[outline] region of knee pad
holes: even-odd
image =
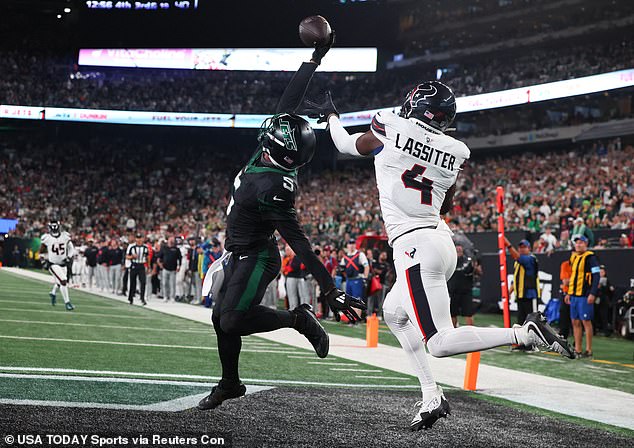
[[[65,280],[63,280],[59,283],[61,283],[61,286],[65,286],[67,285],[67,281]]]
[[[222,330],[224,332],[231,335],[240,335],[242,328],[242,320],[244,313],[237,311],[230,311],[220,316],[220,327]]]
[[[451,356],[453,354],[446,350],[443,346],[444,339],[442,330],[435,334],[427,340],[426,344],[429,352],[432,356],[439,358]]]
[[[403,314],[390,311],[384,311],[383,316],[385,322],[392,332],[395,333],[401,331],[401,329],[406,327],[406,326],[409,321],[407,314],[403,313]]]

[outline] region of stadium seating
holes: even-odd
[[[225,212],[231,181],[243,162],[219,153],[212,158],[204,157],[205,147],[179,147],[178,158],[168,154],[167,146],[156,145],[139,148],[122,140],[100,139],[88,143],[70,142],[51,144],[17,141],[0,153],[0,171],[8,174],[0,179],[0,188],[15,194],[0,196],[0,216],[21,220],[13,235],[37,236],[49,217],[58,216],[77,235],[108,236],[125,234],[130,220],[156,237],[169,233],[214,235],[224,228]],[[496,230],[495,185],[506,186],[507,230],[523,230],[539,234],[547,224],[559,235],[558,230],[568,228],[573,217],[582,216],[591,229],[612,228],[629,232],[634,214],[634,185],[629,163],[634,157],[634,147],[624,144],[619,139],[574,146],[570,150],[481,157],[476,154],[468,163],[460,177],[454,212],[449,215],[453,227],[468,233]],[[297,207],[302,224],[314,243],[332,243],[341,248],[347,239],[371,232],[381,235],[383,227],[372,165],[367,161],[337,170],[301,175]]]

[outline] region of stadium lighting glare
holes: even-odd
[[[62,18],[62,15],[61,14],[57,14],[57,18],[60,19]]]
[[[65,9],[64,7],[64,13],[69,13],[71,12],[71,8],[66,7]]]

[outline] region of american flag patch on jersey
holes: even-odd
[[[434,118],[434,114],[428,110],[424,112],[424,116],[431,120],[432,119]]]

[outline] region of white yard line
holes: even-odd
[[[108,325],[88,324],[65,322],[34,321],[30,320],[4,319],[0,319],[0,322],[15,323],[27,324],[44,325],[69,326],[76,327],[106,328],[111,329],[123,329],[127,330],[150,331],[186,333],[209,334],[211,330],[207,329],[205,330],[179,329],[175,329],[171,328],[169,329],[153,327],[138,327],[128,326]]]
[[[48,297],[46,300],[38,301],[16,300],[6,300],[0,299],[0,304],[5,303],[22,304],[30,306],[46,306],[51,307],[50,299]],[[120,307],[110,305],[82,304],[80,308],[95,308],[111,310],[116,310]],[[63,306],[64,302],[61,298],[58,298],[57,305],[54,306]]]
[[[335,371],[345,371],[363,373],[381,372],[384,370],[378,369],[365,369],[345,368],[331,368],[328,370]]]
[[[7,378],[27,380],[38,379],[67,381],[90,382],[119,383],[142,384],[164,385],[185,386],[198,386],[205,387],[215,385],[209,382],[182,381],[170,380],[146,379],[133,378],[115,377],[76,376],[40,374],[26,374],[0,373],[0,378]],[[210,379],[207,377],[201,377],[201,379]]]
[[[562,359],[551,358],[543,356],[533,356],[532,355],[531,360],[537,360],[551,362],[562,363],[569,362]]]
[[[326,365],[335,366],[355,366],[359,364],[355,363],[335,362],[325,361],[309,361],[308,364]]]
[[[411,378],[400,377],[386,376],[382,376],[362,375],[357,375],[354,377],[358,378],[371,379],[377,379],[398,380],[410,380]]]
[[[152,319],[152,317],[146,316],[136,315],[132,316],[128,315],[111,314],[95,313],[86,313],[79,311],[65,311],[61,309],[64,306],[60,304],[60,311],[49,309],[51,310],[38,310],[19,308],[0,308],[0,311],[18,311],[24,313],[34,313],[32,312],[41,313],[51,313],[65,316],[78,315],[91,316],[113,318],[136,319]]]
[[[620,370],[612,368],[599,366],[592,365],[588,364],[584,364],[584,367],[594,370],[604,371],[608,371],[617,373],[622,374],[630,374],[632,373],[625,370]]]
[[[49,342],[65,342],[70,343],[93,344],[113,345],[132,346],[162,348],[169,348],[195,350],[206,350],[217,351],[218,347],[195,346],[160,344],[141,343],[113,341],[89,340],[70,339],[60,338],[45,338],[20,336],[4,335],[0,335],[0,339],[31,340]],[[293,349],[287,350],[274,350],[261,348],[253,349],[246,348],[241,350],[244,352],[271,353],[289,354],[298,353],[298,351]]]
[[[160,378],[176,378],[199,379],[207,381],[207,383],[201,382],[184,382],[166,381],[165,384],[180,385],[194,385],[211,386],[221,379],[220,377],[189,375],[176,375],[157,373],[148,373],[105,371],[97,371],[66,369],[36,368],[20,368],[5,366],[0,366],[0,371],[29,372],[74,373],[91,373],[96,374],[101,373],[113,375],[114,374],[136,376],[148,376]],[[318,386],[329,387],[363,388],[412,389],[419,389],[419,385],[393,385],[361,384],[339,383],[310,381],[288,380],[281,380],[254,378],[242,378],[242,382],[276,385]],[[12,378],[37,379],[42,379],[53,378],[53,376],[45,375],[21,374],[12,374]],[[101,380],[101,377],[80,377],[79,381],[84,381]],[[74,376],[59,376],[55,379],[66,379],[73,380]],[[110,377],[105,379],[106,383],[109,380],[119,380],[123,378]],[[122,380],[134,380],[136,379],[124,378]],[[152,384],[164,384],[162,383],[149,383]],[[123,382],[133,382],[131,381],[120,381]],[[0,374],[4,376],[7,374]]]
[[[24,405],[43,406],[86,408],[129,410],[155,412],[177,412],[186,410],[195,407],[201,399],[205,397],[209,393],[205,392],[147,405],[136,405],[124,404],[102,403],[77,402],[61,401],[27,400],[4,399],[0,399],[0,404]],[[247,385],[246,395],[274,388],[269,386],[259,386]],[[206,383],[197,383],[196,385],[206,386]]]

